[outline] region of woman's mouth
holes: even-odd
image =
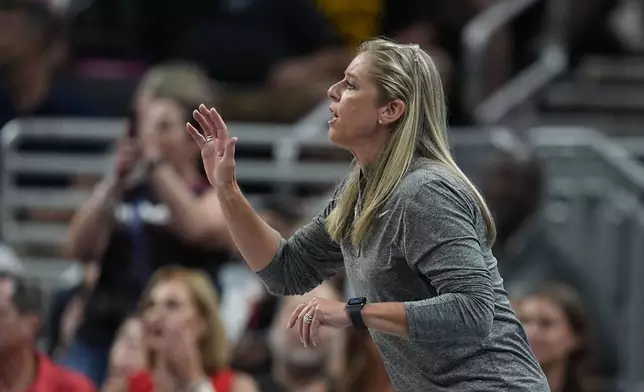
[[[335,123],[338,118],[338,117],[335,111],[331,106],[329,109],[333,117],[327,122],[330,124]]]
[[[150,329],[150,334],[154,337],[158,338],[159,337],[163,337],[164,335],[164,328],[160,326],[155,326]]]

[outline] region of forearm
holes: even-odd
[[[207,223],[203,218],[203,214],[198,204],[198,198],[194,196],[183,179],[178,174],[170,164],[162,163],[150,171],[150,178],[155,191],[160,200],[166,204],[170,210],[174,224],[179,234],[188,240],[194,242],[207,241],[211,243],[227,237],[227,235],[218,236],[208,232]],[[222,224],[220,229],[225,230],[225,226]]]
[[[366,304],[361,312],[364,323],[369,329],[398,336],[405,338],[409,338],[409,332],[405,304],[400,302],[387,302],[383,303],[378,303]]]
[[[241,254],[253,271],[257,272],[266,268],[275,256],[279,249],[281,240],[281,235],[267,224],[253,209],[242,193],[236,183],[224,188],[217,188],[217,194],[230,236]]]
[[[121,190],[119,185],[115,180],[107,179],[97,185],[92,196],[73,217],[69,228],[68,237],[65,249],[67,254],[72,257],[82,259],[86,259],[97,256],[92,253],[99,253],[107,240],[113,222],[112,207]]]

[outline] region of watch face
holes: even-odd
[[[358,305],[364,303],[364,299],[362,298],[351,298],[348,303],[348,305]]]

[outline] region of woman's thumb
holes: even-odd
[[[230,160],[230,161],[234,160],[235,152],[235,147],[238,140],[238,138],[234,137],[228,141],[228,142],[225,148],[224,155],[224,159],[226,160]]]

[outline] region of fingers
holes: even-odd
[[[324,319],[324,315],[322,311],[318,305],[314,305],[313,314],[313,319],[310,325],[310,334],[309,339],[311,343],[315,346],[317,345],[317,340],[319,336],[319,331],[321,326]]]
[[[226,148],[229,140],[226,126],[221,117],[215,109],[211,107],[207,114],[210,122],[214,124],[215,132],[215,149],[218,157],[223,157]]]
[[[213,123],[209,114],[209,110],[204,106],[206,105],[201,104],[198,109],[193,111],[193,115],[194,119],[198,122],[202,129],[205,137],[211,136],[217,137],[217,129],[214,123]]]
[[[287,328],[293,328],[298,319],[299,316],[306,304],[305,303],[297,306],[293,312],[287,324]]]
[[[189,123],[187,123],[186,128],[189,133],[195,141],[200,149],[203,149],[206,145],[207,144],[206,139],[196,128]]]
[[[312,302],[309,302],[305,307],[298,318],[298,331],[301,338],[302,343],[306,348],[310,344],[309,340],[309,336],[311,324],[311,320],[308,318],[312,318],[314,309],[314,306]]]
[[[209,118],[215,129],[217,134],[214,136],[223,141],[227,141],[229,137],[227,127],[223,119],[220,115],[215,108],[211,108],[208,112]],[[204,108],[205,110],[205,105]]]
[[[238,139],[234,136],[233,138],[229,140],[224,150],[224,154],[223,157],[225,161],[229,161],[230,162],[234,161],[235,153],[235,149],[236,143]]]

